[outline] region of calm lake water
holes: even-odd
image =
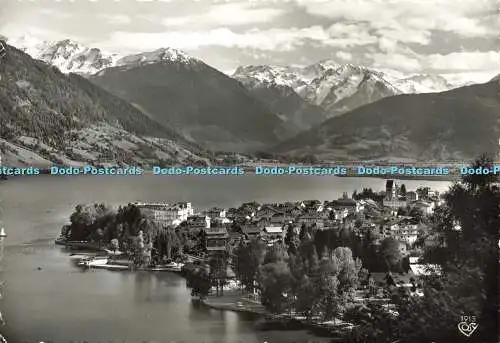
[[[1,329],[10,343],[25,342],[108,342],[263,343],[286,343],[327,342],[304,331],[260,331],[255,326],[255,318],[236,313],[205,309],[193,304],[183,279],[171,273],[136,273],[99,270],[83,271],[72,264],[67,253],[53,243],[75,206],[80,203],[103,202],[114,206],[135,201],[191,201],[196,208],[235,206],[245,201],[276,202],[309,199],[336,199],[344,193],[370,186],[378,191],[386,187],[383,179],[292,176],[275,176],[268,177],[255,175],[233,176],[134,176],[118,177],[102,176],[58,177],[46,175],[13,179],[0,183],[1,215],[8,236],[4,242],[1,280],[5,280],[0,307],[7,324]],[[404,181],[408,190],[424,185],[440,191],[447,190],[449,182]]]

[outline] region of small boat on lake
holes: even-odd
[[[2,227],[0,231],[0,237],[6,237],[7,235],[4,228]]]
[[[108,263],[108,258],[105,256],[96,256],[94,257],[87,257],[82,259],[78,264],[78,265],[88,267],[95,267],[105,265]]]

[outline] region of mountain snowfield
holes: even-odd
[[[372,91],[376,86],[384,88],[385,96],[401,94],[428,93],[436,93],[472,84],[488,82],[496,74],[492,72],[468,72],[452,74],[405,74],[399,71],[384,69],[379,70],[367,67],[348,64],[338,64],[328,59],[308,66],[284,66],[254,65],[237,68],[232,76],[239,80],[247,87],[263,87],[286,86],[293,88],[296,92],[306,100],[327,109],[335,104],[356,94],[362,86],[368,86],[367,90]],[[365,104],[379,99],[365,99]]]
[[[164,60],[183,63],[192,63],[198,61],[179,50],[171,48],[160,48],[154,51],[127,55],[121,55],[114,53],[107,52],[99,48],[85,46],[75,41],[68,39],[56,41],[48,41],[40,40],[26,35],[16,39],[9,39],[8,43],[27,53],[34,58],[41,60],[54,66],[64,73],[74,73],[82,75],[92,75],[111,67],[120,66],[129,66],[131,67],[143,64],[154,63]]]
[[[324,60],[317,63],[304,66],[291,65],[287,66],[253,65],[240,67],[230,76],[238,80],[250,89],[267,87],[286,86],[291,88],[301,97],[309,103],[323,107],[331,117],[342,114],[365,104],[373,102],[385,97],[400,94],[429,93],[440,92],[471,84],[488,82],[499,72],[468,72],[449,74],[406,74],[395,70],[377,69],[349,64],[340,64],[330,60]],[[104,51],[100,48],[88,47],[69,39],[57,41],[45,41],[26,35],[16,39],[9,39],[9,43],[35,58],[55,66],[64,73],[72,72],[82,75],[93,75],[103,71],[107,68],[119,66],[124,67],[133,67],[141,64],[156,63],[160,61],[169,61],[186,64],[195,63],[200,61],[179,50],[167,47],[163,47],[151,52],[142,52],[130,55],[119,55]]]
[[[398,71],[386,69],[377,69],[349,64],[340,64],[330,60],[325,60],[305,66],[292,65],[288,66],[254,65],[240,67],[231,75],[245,84],[255,86],[257,82],[263,85],[283,85],[291,87],[300,95],[317,104],[326,97],[325,92],[332,86],[344,83],[350,88],[354,88],[359,85],[361,73],[369,74],[391,85],[400,93],[424,93],[439,92],[467,85],[478,83],[485,83],[495,76],[498,72],[468,72],[448,74],[405,74]],[[182,51],[164,46],[152,52],[139,52],[135,54],[119,54],[108,52],[96,47],[88,47],[69,39],[54,41],[41,40],[28,35],[17,38],[9,38],[8,43],[27,53],[34,58],[38,59],[55,66],[64,73],[71,72],[86,75],[91,75],[109,67],[130,65],[140,63],[157,62],[161,60],[167,60],[185,63],[191,63],[197,60]],[[346,89],[345,94],[351,94],[353,90]],[[338,72],[332,74],[332,69]],[[343,81],[344,77],[350,80]]]

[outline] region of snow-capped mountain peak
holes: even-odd
[[[170,62],[191,63],[197,61],[197,60],[191,57],[184,52],[176,49],[167,47],[168,48],[162,48],[149,52],[145,52],[126,56],[119,59],[116,63],[117,66],[144,64],[164,62]]]
[[[145,52],[128,55],[121,55],[110,53],[94,47],[87,47],[73,40],[67,39],[56,41],[43,41],[26,35],[17,39],[9,40],[9,44],[14,46],[27,53],[34,58],[55,66],[64,73],[76,73],[84,75],[93,75],[107,68],[117,66],[133,66],[154,63],[159,63],[168,61],[182,63],[192,63],[198,61],[181,51],[171,48],[162,48],[149,52]]]
[[[9,40],[9,44],[14,46],[25,52],[34,58],[55,66],[64,73],[93,74],[100,70],[114,65],[118,58],[117,54],[108,53],[93,47],[87,47],[73,40],[67,39],[56,41],[48,41],[40,40],[26,35],[18,39]]]
[[[350,64],[340,64],[332,60],[324,60],[317,63],[305,66],[270,66],[266,65],[239,67],[232,76],[248,87],[269,87],[279,85],[285,85],[291,87],[303,98],[309,102],[329,109],[335,104],[343,100],[349,104],[358,103],[370,100],[374,101],[382,97],[399,94],[428,93],[440,92],[471,84],[488,82],[493,75],[489,73],[432,74],[406,74],[394,70],[378,69]],[[348,109],[348,107],[342,105],[342,109]],[[351,98],[357,94],[356,98]]]
[[[340,64],[330,60],[324,60],[317,63],[305,66],[268,66],[266,65],[239,67],[232,76],[248,87],[276,86],[277,85],[288,86],[292,88],[306,100],[320,106],[334,89],[336,102],[345,97],[354,94],[361,84],[371,79],[372,83],[378,83],[382,84],[396,94],[401,92],[384,78],[384,74],[378,71],[363,67],[350,64]]]

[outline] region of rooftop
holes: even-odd
[[[225,251],[226,249],[226,247],[224,246],[215,246],[211,247],[207,247],[206,250],[209,251]]]
[[[257,226],[247,225],[243,225],[245,226],[241,226],[241,229],[243,233],[248,234],[255,233],[259,233],[261,232],[261,228]]]
[[[227,229],[224,227],[213,227],[205,229],[205,233],[208,235],[219,235],[224,234],[222,235],[227,235]]]
[[[273,226],[268,226],[264,228],[265,232],[270,233],[282,233],[283,231],[281,227]]]

